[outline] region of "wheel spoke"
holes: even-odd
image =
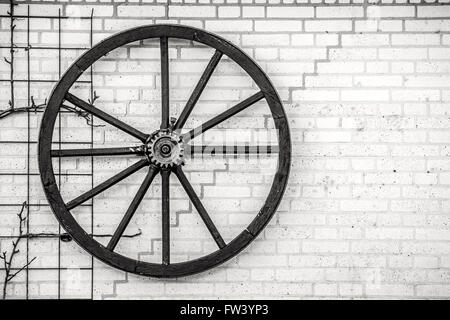
[[[66,92],[65,99],[81,109],[94,115],[111,125],[129,134],[142,141],[142,142],[146,142],[146,141],[149,136],[146,134],[113,117],[105,112],[69,93]]]
[[[169,193],[170,179],[170,170],[161,170],[162,184],[162,260],[163,264],[168,265],[170,264],[170,204]]]
[[[140,146],[130,147],[106,148],[81,149],[73,149],[51,150],[51,157],[71,157],[92,156],[107,156],[124,155],[128,155],[137,154],[141,155],[145,153],[144,149]]]
[[[194,206],[197,210],[206,226],[220,249],[224,248],[226,245],[223,239],[207,212],[185,175],[180,166],[175,168],[175,173]]]
[[[149,187],[159,170],[156,166],[150,166],[148,173],[133,200],[131,204],[113,235],[110,241],[107,246],[109,250],[113,251],[123,234],[123,233],[131,220],[139,205],[143,199]]]
[[[247,155],[254,154],[258,155],[263,154],[271,154],[279,152],[279,147],[270,145],[239,145],[235,146],[217,145],[195,146],[191,145],[185,149],[185,152],[192,156],[196,154],[204,154],[209,155],[213,154],[234,155],[243,154]]]
[[[183,110],[180,116],[174,126],[174,130],[181,129],[184,125],[193,109],[200,97],[202,93],[220,60],[223,54],[220,51],[216,50],[213,56],[209,62],[202,75],[199,81],[194,89]]]
[[[162,118],[161,129],[168,129],[170,121],[169,118],[169,69],[168,44],[168,37],[161,37],[160,40],[161,65],[161,84],[162,106]]]
[[[148,159],[143,159],[112,177],[91,190],[85,193],[74,199],[66,204],[67,209],[70,210],[78,206],[97,195],[116,184],[137,171],[148,165]]]
[[[243,101],[231,108],[208,121],[198,127],[193,129],[187,133],[182,136],[185,142],[191,140],[202,133],[219,124],[233,116],[262,99],[265,95],[260,91]]]

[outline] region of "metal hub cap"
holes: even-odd
[[[184,151],[182,139],[179,135],[172,131],[164,130],[160,130],[150,136],[150,137],[145,145],[145,153],[148,158],[151,162],[159,167],[166,168],[171,167],[177,165],[184,165]]]

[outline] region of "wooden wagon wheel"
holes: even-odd
[[[196,28],[176,25],[153,25],[135,28],[117,34],[101,42],[85,53],[67,70],[53,90],[43,117],[40,130],[38,156],[40,173],[45,193],[53,212],[61,224],[77,243],[91,254],[107,264],[125,271],[153,277],[178,277],[198,273],[219,265],[236,255],[250,243],[263,229],[276,211],[286,187],[290,166],[291,150],[290,137],[287,119],[280,98],[267,76],[253,60],[231,43],[215,35]],[[185,151],[202,152],[204,148],[192,147],[187,143],[195,137],[235,115],[262,99],[266,99],[278,133],[278,167],[268,196],[263,206],[246,229],[228,243],[224,241],[184,173],[182,168]],[[150,38],[160,38],[162,100],[161,127],[151,134],[142,132],[123,122],[70,93],[70,89],[79,76],[95,62],[109,52],[123,45]],[[60,107],[65,100],[141,141],[142,145],[128,148],[105,148],[58,150],[51,150],[53,131]],[[169,174],[175,174],[218,246],[218,250],[195,260],[174,263],[170,263]],[[181,135],[181,130],[199,98],[208,81],[223,55],[235,61],[255,82],[260,91],[208,121],[201,126]],[[109,188],[144,167],[148,167],[148,173],[106,247],[98,242],[81,227],[71,214],[71,210]],[[153,180],[159,172],[162,178],[162,264],[138,261],[115,252],[115,248],[137,208]],[[141,158],[138,162],[66,204],[63,200],[55,179],[52,158],[63,157],[131,155],[131,153]],[[172,123],[169,118],[169,75],[168,38],[176,38],[199,42],[215,49],[214,53],[179,117]],[[265,148],[247,149],[239,151],[234,148],[235,153],[258,153],[275,151]]]

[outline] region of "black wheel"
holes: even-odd
[[[290,168],[291,150],[290,137],[287,119],[277,92],[266,75],[254,61],[233,44],[215,35],[199,29],[176,25],[153,25],[135,28],[117,34],[99,43],[80,57],[64,74],[53,90],[43,117],[40,130],[38,156],[40,174],[46,196],[53,211],[60,223],[79,245],[91,254],[107,264],[124,271],[154,277],[178,277],[198,273],[219,265],[236,255],[248,245],[265,227],[277,209],[286,187]],[[189,141],[262,99],[267,101],[278,135],[278,148],[245,147],[241,150],[234,149],[233,153],[267,153],[278,152],[278,167],[268,196],[263,206],[249,225],[229,243],[225,242],[195,192],[183,171],[184,159],[189,153],[204,152],[204,148],[191,146]],[[150,38],[160,38],[162,105],[160,128],[152,133],[144,133],[106,113],[69,92],[75,81],[95,62],[109,52],[123,45]],[[141,141],[141,145],[123,148],[52,150],[52,136],[59,109],[65,100]],[[218,250],[210,254],[194,260],[175,263],[170,263],[169,184],[170,174],[175,174],[218,246]],[[224,54],[235,61],[253,80],[259,88],[258,92],[189,132],[181,134],[182,129],[214,70]],[[74,218],[70,211],[144,167],[149,171],[116,230],[106,246],[98,242],[82,228]],[[153,180],[157,174],[161,174],[162,184],[162,264],[139,261],[125,256],[114,251],[127,226]],[[93,189],[66,203],[62,199],[56,180],[51,158],[62,157],[130,155],[131,153],[141,158],[138,162],[97,186]],[[173,122],[169,117],[169,77],[168,38],[176,38],[199,42],[213,48],[215,52],[194,89],[179,117]],[[218,148],[212,153],[224,151]]]

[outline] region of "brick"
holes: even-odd
[[[343,90],[341,93],[341,97],[343,101],[388,101],[389,99],[389,92],[386,90]]]
[[[412,239],[413,237],[413,231],[412,229],[388,228],[369,228],[365,230],[366,234],[366,238],[369,239]]]
[[[372,18],[401,17],[414,17],[415,15],[415,8],[412,6],[369,6],[367,9],[367,16]]]
[[[275,295],[288,296],[305,296],[312,295],[313,290],[312,289],[312,285],[307,283],[278,283],[273,282],[269,283],[264,283],[264,292],[269,296]]]
[[[332,60],[357,60],[362,59],[369,60],[375,60],[377,57],[377,49],[373,48],[354,48],[345,49],[342,48],[338,49],[333,49],[329,50],[329,59]]]
[[[417,291],[417,295],[420,297],[448,297],[450,294],[450,286],[445,284],[434,284],[430,285],[418,285],[416,289]]]
[[[314,294],[318,296],[337,296],[338,292],[338,288],[337,284],[316,284],[314,287]]]
[[[241,12],[241,8],[239,7],[219,7],[218,10],[218,14],[219,18],[236,18],[240,16]]]
[[[439,17],[450,17],[450,12],[446,7],[438,6],[418,6],[417,9],[417,15],[419,18],[426,17],[430,17],[434,18]]]
[[[304,62],[271,62],[267,64],[267,70],[270,72],[277,74],[297,74],[300,72],[311,72],[313,69],[313,65],[312,63]]]
[[[58,10],[62,10],[63,6],[59,5],[49,4],[41,4],[37,3],[32,6],[30,6],[30,15],[43,16],[53,15],[54,16],[58,16]],[[27,14],[27,10],[26,6],[20,6],[15,8],[15,13],[19,15],[21,14],[25,15]]]
[[[306,21],[305,22],[305,31],[310,32],[317,32],[319,31],[326,32],[352,31],[352,21],[350,20],[308,20]]]
[[[275,256],[265,255],[261,256],[251,255],[241,255],[238,260],[238,264],[244,267],[278,267],[283,266],[287,264],[287,257],[285,256]]]
[[[165,7],[163,6],[149,6],[145,5],[141,6],[125,5],[127,6],[121,5],[117,7],[118,16],[121,17],[164,17],[165,15]]]
[[[305,142],[347,142],[351,140],[351,133],[349,132],[343,132],[335,131],[337,132],[329,131],[323,132],[315,131],[313,132],[305,132],[304,137],[305,135]]]
[[[440,36],[437,34],[393,34],[391,38],[392,40],[392,44],[395,45],[410,45],[414,46],[419,45],[438,45],[440,42]]]
[[[429,53],[429,58],[432,59],[445,59],[448,57],[448,53],[450,53],[450,49],[446,48],[430,48]]]
[[[366,294],[369,296],[411,296],[414,294],[414,290],[413,286],[409,285],[389,284],[366,284]]]
[[[341,209],[345,211],[385,211],[387,208],[387,202],[385,201],[377,200],[379,201],[363,200],[343,200],[341,203]]]
[[[378,24],[378,28],[379,30],[384,32],[393,31],[399,31],[397,32],[403,31],[403,24],[401,20],[380,20]]]
[[[239,31],[242,32],[247,31],[251,31],[253,27],[253,25],[252,21],[246,20],[230,20],[225,23],[221,20],[216,20],[218,21],[206,21],[206,28],[209,30],[214,31],[235,32]]]
[[[340,62],[322,62],[317,64],[317,68],[319,73],[338,73],[336,74],[343,73],[347,74],[350,73],[362,73],[364,70],[364,63],[360,62],[347,62],[349,61],[342,62],[338,61]]]
[[[315,41],[317,45],[323,46],[327,46],[338,45],[339,41],[339,39],[338,35],[334,34],[320,34],[320,33],[315,35]]]
[[[383,48],[379,50],[379,56],[381,59],[392,60],[418,60],[427,58],[427,48]]]
[[[267,17],[270,18],[302,18],[313,17],[314,15],[314,8],[310,7],[286,7],[282,6],[284,7],[267,7]]]
[[[334,257],[322,256],[293,256],[293,255],[289,257],[289,265],[295,266],[310,267],[332,267],[336,265],[336,258]]]
[[[330,75],[326,75],[322,76],[307,76],[305,80],[307,81],[305,82],[307,87],[314,87],[323,88],[330,87],[328,88],[345,87],[351,87],[352,85],[352,77],[350,76],[344,76],[338,75],[340,76]]]
[[[348,283],[341,283],[343,284],[339,284],[339,295],[344,296],[361,296],[363,291],[363,286],[359,284],[355,284],[351,283],[347,284]]]
[[[418,89],[414,90],[396,90],[392,91],[391,95],[393,101],[436,101],[440,99],[440,94],[439,90],[421,90]]]
[[[174,17],[196,17],[200,18],[211,17],[215,17],[216,15],[216,8],[213,6],[185,6],[173,5],[169,5],[168,8],[168,14],[169,18]]]
[[[296,101],[334,101],[338,100],[339,94],[340,93],[336,90],[313,90],[310,89],[306,90],[297,90],[293,92],[293,99]]]
[[[80,5],[76,4],[78,5],[67,5],[65,8],[65,14],[68,16],[77,16],[75,17],[84,16],[89,16],[91,15],[91,11],[94,10],[94,16],[97,17],[109,17],[113,16],[114,9],[113,6],[109,6],[91,5],[92,4],[86,5]]]
[[[245,46],[251,46],[272,45],[289,45],[289,36],[286,34],[263,34],[257,35],[253,34],[251,35],[242,35],[242,44]]]
[[[381,34],[366,34],[350,35],[352,34],[346,34],[342,35],[342,44],[345,46],[384,46],[389,45],[389,35]]]
[[[267,20],[261,21],[257,20],[259,21],[255,21],[255,31],[260,32],[258,31],[265,32],[282,32],[297,31],[301,31],[302,29],[302,25],[301,21],[291,20]]]
[[[408,31],[431,32],[445,31],[449,31],[450,29],[450,21],[448,20],[406,20],[405,23],[405,30]]]
[[[254,6],[244,6],[242,7],[243,17],[246,18],[260,18],[265,16],[265,9],[264,7]]]
[[[272,60],[277,58],[278,56],[278,49],[272,48],[256,48],[255,51],[255,58],[258,60]]]
[[[322,280],[325,274],[323,270],[319,269],[311,269],[303,268],[305,269],[298,268],[292,269],[287,270],[279,269],[276,271],[276,279],[279,281],[299,281],[297,282],[306,281],[315,281]]]
[[[165,292],[170,295],[190,295],[195,294],[199,295],[204,294],[213,294],[214,284],[204,283],[187,283],[180,285],[182,284],[174,283],[169,283],[165,285]]]
[[[292,45],[303,46],[308,46],[313,45],[314,41],[314,36],[311,34],[303,34],[299,35],[295,34],[293,35],[292,36]]]
[[[375,75],[373,76],[354,76],[354,84],[359,87],[359,86],[364,87],[399,87],[402,85],[403,81],[402,76],[387,76],[385,75],[381,76]]]
[[[348,242],[340,241],[315,241],[309,240],[311,241],[304,241],[302,246],[302,250],[307,253],[317,252],[320,253],[339,253],[348,252],[349,250],[349,244]]]
[[[316,18],[342,18],[357,17],[361,17],[364,15],[364,11],[362,7],[353,6],[331,6],[329,7],[317,7],[316,10]]]

